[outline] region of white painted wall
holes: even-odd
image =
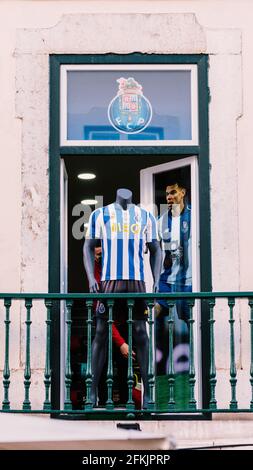
[[[13,1],[0,1],[0,57],[1,113],[0,137],[2,153],[0,161],[0,192],[1,196],[0,213],[1,226],[0,235],[0,292],[26,291],[47,292],[47,277],[48,183],[47,179],[48,159],[48,53],[75,53],[131,52],[135,51],[165,53],[210,53],[209,81],[211,94],[210,113],[210,145],[211,177],[213,290],[252,290],[253,268],[251,261],[251,250],[253,223],[249,216],[251,177],[253,166],[251,152],[251,141],[253,116],[252,65],[252,52],[253,36],[252,23],[253,1],[206,0],[202,1],[113,1],[109,2],[89,1]],[[244,304],[237,312],[239,319],[237,327],[237,361],[241,377],[241,398],[243,402],[248,383],[249,355],[248,312]],[[13,333],[11,346],[12,366],[19,376],[23,358],[16,344],[23,344],[23,314],[17,306],[13,318]],[[227,325],[223,318],[225,310],[221,307],[217,316],[217,345],[219,352],[217,363],[221,376],[228,375],[227,370],[229,363],[228,349],[223,340]],[[44,316],[43,310],[37,309],[39,319],[34,334],[34,339],[43,351],[44,339],[40,322]],[[44,364],[43,355],[39,353],[33,365],[38,375]],[[218,384],[219,397],[227,400],[225,382],[220,380]],[[1,357],[3,352],[3,327],[0,331]],[[34,395],[36,403],[39,398],[37,391]],[[4,316],[1,305],[0,316]]]

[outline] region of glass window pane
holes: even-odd
[[[67,74],[67,140],[87,141],[92,140],[109,140],[116,141],[129,140],[133,141],[140,140],[192,140],[191,79],[191,70],[156,70],[152,71],[128,70],[103,70],[99,71],[81,70],[76,71],[70,70]]]

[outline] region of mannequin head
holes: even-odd
[[[122,209],[127,209],[127,205],[132,203],[132,193],[130,190],[123,188],[121,188],[117,190],[116,197],[116,202],[124,208]]]

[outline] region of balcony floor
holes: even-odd
[[[134,420],[133,423],[139,423],[141,431],[118,429],[116,423],[131,423],[131,421],[77,421],[52,419],[47,415],[19,415],[7,413],[0,413],[0,449],[36,449],[51,450],[59,449],[94,450],[105,449],[110,450],[149,449],[164,450],[198,448],[239,449],[243,450],[253,449],[253,414],[232,414],[215,415],[213,421],[194,420],[146,421],[140,421]]]

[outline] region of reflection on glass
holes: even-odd
[[[67,140],[74,140],[182,140],[191,140],[192,136],[191,109],[191,72],[186,70],[144,71],[90,71],[67,71]],[[112,126],[108,117],[108,107],[119,91],[117,81],[121,76],[132,77],[142,88],[143,94],[151,104],[152,110],[152,118],[149,124],[141,132],[133,134],[119,132]]]
[[[192,292],[192,249],[191,226],[191,206],[190,167],[186,166],[178,169],[161,173],[155,176],[155,185],[156,205],[161,209],[157,224],[159,236],[163,253],[163,260],[159,286],[159,292]],[[187,407],[189,396],[189,333],[188,328],[189,308],[186,300],[177,300],[173,312],[174,320],[173,343],[173,361],[175,376],[175,394],[176,408]],[[162,409],[166,409],[168,401],[169,343],[169,310],[166,300],[162,299],[156,306],[156,342],[157,406]]]

